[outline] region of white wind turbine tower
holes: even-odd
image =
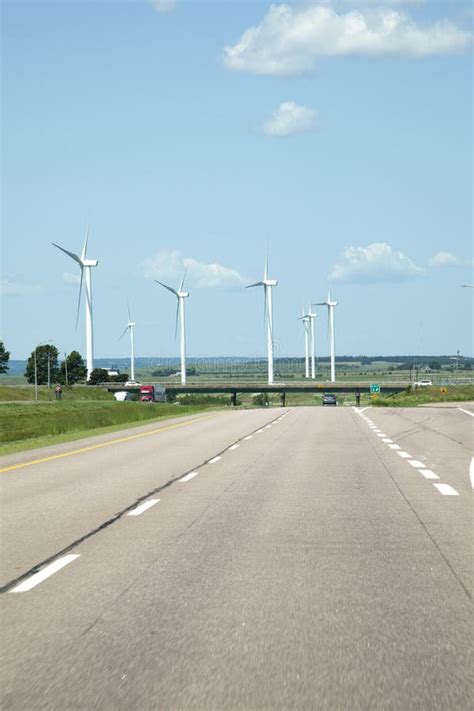
[[[126,327],[118,340],[121,340],[128,330],[130,331],[130,379],[135,382],[135,359],[134,336],[134,330],[136,323],[131,321],[130,309],[129,304],[127,304],[128,310],[128,322]]]
[[[270,279],[268,277],[268,258],[267,256],[263,280],[247,286],[246,288],[251,288],[259,286],[264,286],[264,294],[265,312],[264,316],[266,320],[267,330],[267,346],[268,368],[268,384],[274,384],[273,342],[273,317],[272,294],[272,288],[278,284],[278,280]]]
[[[309,320],[310,342],[310,349],[311,371],[311,378],[315,379],[316,375],[315,374],[315,319],[317,318],[317,314],[312,311],[311,303],[307,315]]]
[[[176,314],[175,337],[176,337],[178,325],[178,319],[180,322],[180,346],[181,368],[181,383],[186,385],[186,349],[185,326],[185,298],[189,297],[189,293],[183,291],[183,288],[186,275],[186,270],[178,290],[176,290],[169,286],[157,280],[154,280],[177,297],[177,309]]]
[[[98,266],[98,260],[94,259],[86,259],[89,233],[89,227],[87,230],[84,245],[80,256],[67,250],[55,243],[51,243],[79,264],[80,268],[80,284],[76,320],[76,330],[78,322],[80,308],[83,278],[85,273],[86,309],[86,355],[87,377],[88,380],[93,369],[93,324],[92,301],[91,268]]]
[[[302,321],[304,329],[305,343],[305,378],[309,378],[310,372],[309,339],[310,341],[310,320],[309,316],[305,313],[303,307],[302,312],[302,316],[297,319]]]
[[[328,307],[328,324],[329,334],[330,356],[330,382],[336,382],[335,371],[335,341],[334,318],[334,309],[339,303],[331,300],[331,293],[329,289],[327,300],[314,305],[324,305]]]

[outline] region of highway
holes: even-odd
[[[1,458],[1,708],[74,710],[289,709],[465,710],[472,708],[472,572],[473,405],[448,408],[280,408],[215,412],[164,422]]]

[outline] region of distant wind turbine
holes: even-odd
[[[317,317],[316,313],[312,311],[312,305],[310,304],[306,314],[303,308],[303,315],[299,319],[303,321],[305,328],[305,377],[310,378],[310,364],[311,366],[311,379],[315,379],[315,329],[314,322]]]
[[[80,265],[80,282],[79,293],[76,317],[76,330],[78,322],[80,308],[83,278],[85,273],[86,309],[86,354],[87,378],[88,380],[94,367],[93,362],[93,324],[92,299],[91,268],[98,266],[98,260],[86,258],[89,234],[89,228],[88,226],[82,251],[80,256],[65,249],[56,243],[51,243],[70,257]]]
[[[177,297],[177,304],[175,330],[175,338],[177,334],[178,323],[178,319],[180,323],[180,346],[181,368],[181,383],[186,385],[186,348],[185,325],[185,304],[184,300],[189,297],[189,293],[184,291],[183,288],[186,275],[186,271],[185,271],[179,288],[176,290],[169,286],[157,280],[154,280]]]
[[[310,343],[310,349],[311,371],[311,378],[315,379],[316,375],[315,374],[315,320],[317,317],[317,313],[312,312],[312,305],[310,304],[307,316],[309,319]]]
[[[127,304],[128,312],[128,322],[126,327],[120,337],[119,340],[123,338],[127,331],[131,332],[130,333],[130,378],[133,382],[135,379],[135,359],[134,336],[134,330],[136,323],[131,321],[130,309],[129,304]]]
[[[305,378],[309,378],[310,372],[309,351],[310,329],[310,321],[309,317],[305,312],[303,307],[302,312],[302,316],[297,319],[302,321],[304,329],[305,343]]]
[[[327,301],[314,304],[315,306],[323,305],[328,307],[328,329],[330,352],[330,382],[336,382],[335,369],[335,341],[334,318],[334,309],[339,303],[331,300],[331,293],[329,289]]]
[[[273,342],[273,317],[272,294],[272,288],[278,284],[278,280],[270,279],[268,277],[268,258],[267,256],[263,280],[247,286],[246,288],[252,288],[260,286],[264,286],[264,317],[266,321],[267,331],[267,347],[268,369],[268,384],[274,384]]]

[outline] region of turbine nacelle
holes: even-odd
[[[98,265],[98,261],[96,258],[95,260],[91,259],[83,259],[85,260],[81,260],[81,266],[84,267],[97,267]]]

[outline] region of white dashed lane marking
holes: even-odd
[[[189,481],[198,475],[198,473],[199,472],[195,471],[187,474],[181,478],[180,477],[179,481],[184,483]]]
[[[27,592],[79,557],[79,554],[69,554],[55,561],[30,577],[9,591],[12,593],[16,593]]]
[[[412,455],[404,451],[400,451],[396,453],[402,458],[405,459],[412,459]]]
[[[425,466],[425,464],[418,460],[412,459],[407,462],[412,466],[416,468],[424,468]]]
[[[233,445],[229,447],[229,451],[232,451],[238,448],[239,448],[240,445],[236,443],[236,444]]]
[[[221,456],[217,456],[211,459],[210,459],[208,463],[211,464],[217,463],[217,462],[221,460]]]
[[[127,516],[136,516],[140,515],[150,508],[154,505],[158,503],[161,499],[150,499],[150,500],[140,505],[134,509],[127,513]]]
[[[427,479],[439,479],[439,478],[432,470],[428,469],[419,469],[418,471]]]
[[[447,484],[440,483],[436,483],[432,485],[435,486],[442,495],[447,496],[459,496],[459,494],[454,488]]]

